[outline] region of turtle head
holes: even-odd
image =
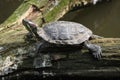
[[[39,36],[37,32],[37,27],[34,23],[29,20],[25,19],[24,20],[23,18],[22,23],[29,32],[31,35],[32,36],[33,36],[38,39]]]

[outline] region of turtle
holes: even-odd
[[[95,44],[90,43],[89,41],[92,36],[93,36],[93,32],[90,29],[79,23],[70,21],[56,21],[47,23],[42,26],[44,27],[42,27],[38,29],[38,28],[35,23],[34,23],[31,21],[27,19],[23,19],[22,22],[22,23],[26,28],[32,36],[34,36],[39,42],[40,40],[40,43],[36,45],[38,46],[37,49],[37,53],[40,53],[44,47],[47,47],[53,45],[58,47],[61,46],[82,46],[88,49],[89,52],[92,53],[93,57],[98,60],[100,60],[102,55],[102,51],[101,47]]]

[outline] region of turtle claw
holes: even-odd
[[[102,56],[101,52],[99,53],[94,52],[93,55],[95,59],[100,60],[101,60],[101,56]]]

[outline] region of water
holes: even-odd
[[[68,13],[59,20],[62,20],[73,21],[78,22],[84,25],[92,30],[94,34],[99,35],[105,37],[120,37],[120,0],[111,0],[113,1],[109,2],[100,3],[94,6],[95,5],[87,7],[71,12]]]
[[[19,6],[23,1],[24,0],[0,0],[0,24],[6,20]]]

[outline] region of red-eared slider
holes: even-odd
[[[38,40],[42,39],[42,41],[39,45],[38,43],[39,47],[38,48],[38,53],[42,51],[41,50],[47,45],[49,45],[53,44],[57,46],[76,46],[74,45],[80,46],[78,45],[82,46],[81,45],[85,47],[92,53],[95,58],[100,59],[101,57],[101,52],[102,54],[101,47],[99,46],[94,44],[88,43],[89,38],[93,35],[91,30],[87,28],[81,24],[73,22],[65,21],[58,21],[49,23],[43,26],[42,28],[38,29],[37,29],[36,25],[32,22],[28,20],[24,19],[22,20],[23,24],[31,34],[33,34]]]

